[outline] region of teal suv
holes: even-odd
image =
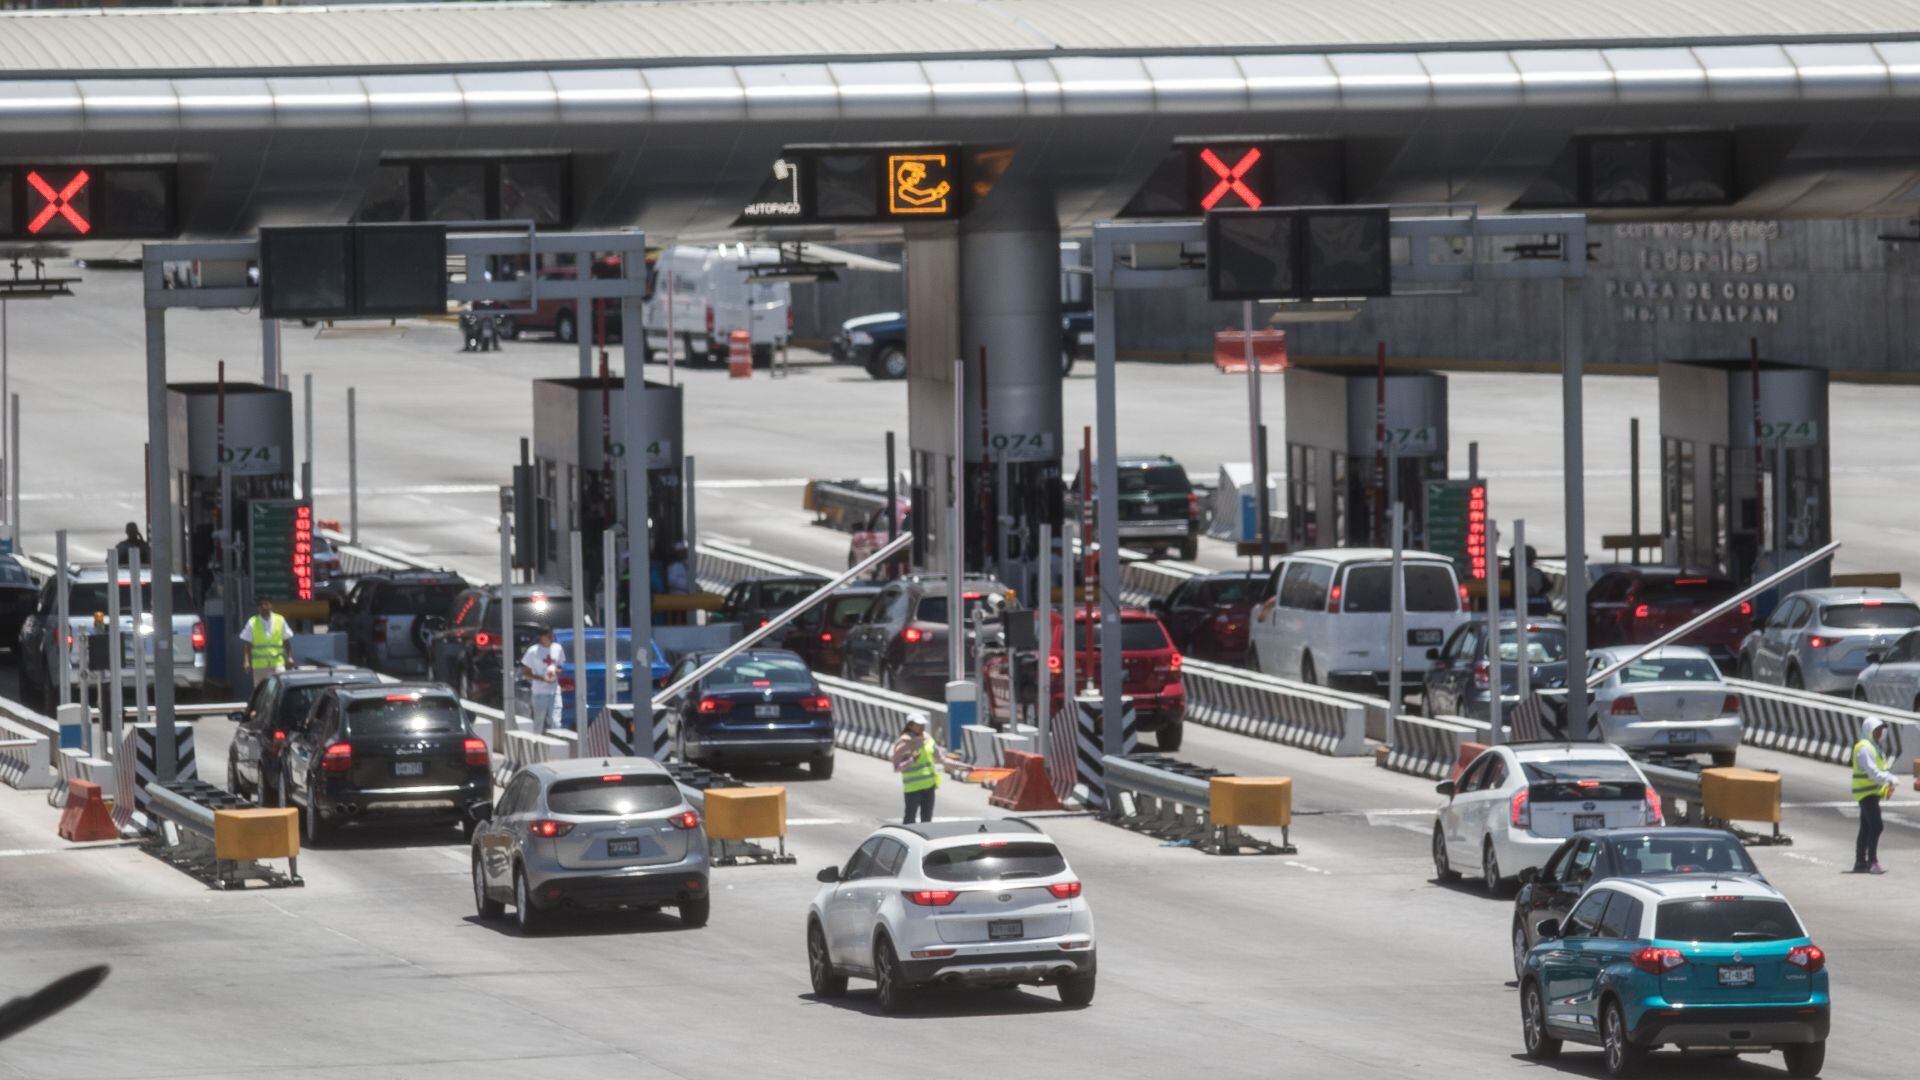
[[[1765,882],[1745,877],[1712,878],[1691,874],[1669,878],[1605,879],[1589,887],[1562,925],[1550,920],[1540,926],[1541,941],[1528,952],[1519,979],[1525,1053],[1536,1060],[1556,1057],[1564,1041],[1602,1046],[1608,1073],[1617,1077],[1637,1074],[1651,1051],[1663,1046],[1751,1053],[1783,1052],[1791,1076],[1817,1077],[1823,1064],[1830,1020],[1825,954],[1810,939],[1789,902]]]

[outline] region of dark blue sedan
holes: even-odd
[[[680,760],[712,767],[743,763],[792,765],[806,763],[815,779],[830,778],[834,762],[834,735],[832,703],[802,659],[789,649],[766,649],[741,652],[702,678],[676,701],[675,747]],[[717,652],[690,653],[676,666],[666,682],[676,683],[713,657]]]

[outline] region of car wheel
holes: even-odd
[[[1788,666],[1785,676],[1785,687],[1792,689],[1804,689],[1804,680],[1797,664]]]
[[[576,320],[571,310],[563,310],[556,315],[555,326],[555,336],[560,342],[572,344],[576,342],[577,334]]]
[[[310,805],[304,810],[305,846],[312,848],[322,848],[332,837],[332,828],[323,818],[317,807]]]
[[[521,331],[516,321],[511,315],[498,317],[496,324],[500,338],[511,341],[519,339]]]
[[[547,917],[532,904],[524,870],[516,865],[514,875],[514,889],[515,923],[522,934],[528,935],[537,934],[544,926]]]
[[[1178,552],[1180,560],[1186,562],[1192,562],[1197,558],[1198,550],[1198,537],[1189,537],[1178,544]]]
[[[1824,1066],[1825,1048],[1825,1041],[1811,1043],[1790,1045],[1783,1048],[1785,1062],[1789,1075],[1796,1077],[1817,1077]]]
[[[876,943],[874,949],[874,966],[878,1004],[884,1014],[893,1015],[903,1012],[909,1005],[912,995],[910,988],[905,984],[896,953],[888,938],[882,937]]]
[[[1543,995],[1537,982],[1528,981],[1523,989],[1521,1001],[1524,1049],[1527,1056],[1535,1060],[1551,1060],[1558,1056],[1562,1047],[1562,1040],[1551,1036],[1547,1031]]]
[[[1606,1068],[1611,1077],[1627,1077],[1637,1075],[1644,1064],[1648,1053],[1646,1048],[1633,1045],[1628,1039],[1623,1010],[1617,1001],[1609,1000],[1605,1006],[1602,1034]]]
[[[1096,984],[1096,974],[1092,972],[1069,975],[1060,981],[1057,988],[1062,1004],[1074,1008],[1082,1008],[1090,1005],[1095,996]]]
[[[887,346],[879,351],[869,365],[869,373],[874,379],[895,380],[904,378],[907,373],[908,364],[906,355],[903,349],[897,346]]]
[[[1512,946],[1514,967],[1516,978],[1523,978],[1525,974],[1525,959],[1529,949],[1524,923],[1520,920],[1516,919],[1512,929]]]
[[[483,921],[491,921],[499,919],[504,913],[504,903],[490,898],[486,893],[481,855],[476,850],[472,858],[472,876],[477,916]]]
[[[1301,674],[1300,681],[1305,683],[1318,685],[1317,673],[1311,653],[1303,653],[1301,664]]]
[[[832,755],[823,755],[813,758],[809,763],[810,775],[817,780],[829,780],[833,775],[836,758]]]
[[[822,929],[817,922],[809,922],[807,936],[807,947],[810,979],[813,991],[819,997],[836,998],[844,995],[847,989],[847,977],[836,972],[833,966]]]
[[[677,905],[678,914],[683,925],[689,928],[698,928],[706,926],[710,918],[711,898],[704,897],[685,901]]]
[[[1483,884],[1489,893],[1497,896],[1501,893],[1504,882],[1493,846],[1489,839],[1483,843],[1483,858],[1482,862]]]
[[[1173,720],[1162,728],[1155,736],[1157,746],[1161,751],[1170,753],[1178,751],[1181,747],[1184,736],[1184,718]]]
[[[1459,879],[1459,873],[1451,867],[1446,847],[1444,833],[1441,826],[1436,822],[1433,833],[1432,850],[1436,880],[1443,882],[1450,882]]]

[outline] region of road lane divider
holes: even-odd
[[[996,783],[989,797],[989,805],[1017,812],[1035,812],[1059,810],[1063,806],[1055,792],[1043,758],[1039,754],[1015,749],[1003,751],[1003,759],[1010,770],[1009,775]]]
[[[1235,854],[1246,851],[1268,854],[1298,854],[1290,839],[1292,779],[1284,777],[1247,778],[1188,763],[1161,753],[1107,757],[1102,765],[1107,802],[1099,816],[1111,823],[1212,854]],[[1283,841],[1278,845],[1245,833],[1245,827],[1280,827]]]
[[[218,787],[192,780],[150,784],[148,807],[154,818],[154,840],[148,847],[159,857],[218,889],[240,888],[248,881],[260,881],[274,887],[304,885],[297,868],[299,849],[299,817],[296,808],[259,808]],[[266,863],[271,859],[285,859],[289,867],[284,874]]]
[[[1463,747],[1470,742],[1486,742],[1489,729],[1487,723],[1460,717],[1425,717],[1401,715],[1393,720],[1394,741],[1377,760],[1385,767],[1391,770],[1435,780],[1446,778],[1460,760]]]
[[[1807,691],[1783,688],[1740,679],[1727,679],[1725,683],[1741,697],[1744,743],[1838,764],[1848,764],[1853,746],[1858,742],[1861,720],[1872,717],[1884,720],[1894,743],[1887,767],[1897,772],[1913,766],[1920,748],[1920,714]]]
[[[151,789],[158,784],[158,722],[126,724],[115,758],[116,795],[113,810],[114,821],[124,837],[131,832],[150,835],[158,831],[158,822],[151,810]],[[175,730],[174,783],[198,781],[195,747],[195,728],[191,725],[178,725]]]
[[[100,785],[91,781],[75,779],[69,783],[69,793],[57,829],[57,836],[72,842],[89,842],[118,839],[119,832],[105,803]]]
[[[1781,776],[1776,772],[1737,767],[1704,768],[1642,762],[1640,766],[1659,796],[1664,824],[1726,828],[1748,844],[1789,845],[1794,841],[1781,831],[1782,809]],[[1740,826],[1739,822],[1755,822],[1769,825],[1769,832],[1755,832]]]
[[[1328,692],[1316,687],[1255,672],[1187,658],[1182,665],[1182,682],[1187,700],[1187,720],[1242,735],[1304,748],[1333,756],[1363,756],[1368,753],[1367,732],[1370,707],[1362,696]],[[1384,716],[1386,704],[1379,700],[1379,711]]]

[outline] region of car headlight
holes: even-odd
[[[849,339],[852,344],[857,345],[870,345],[873,341],[872,334],[863,330],[855,330],[850,333]]]

